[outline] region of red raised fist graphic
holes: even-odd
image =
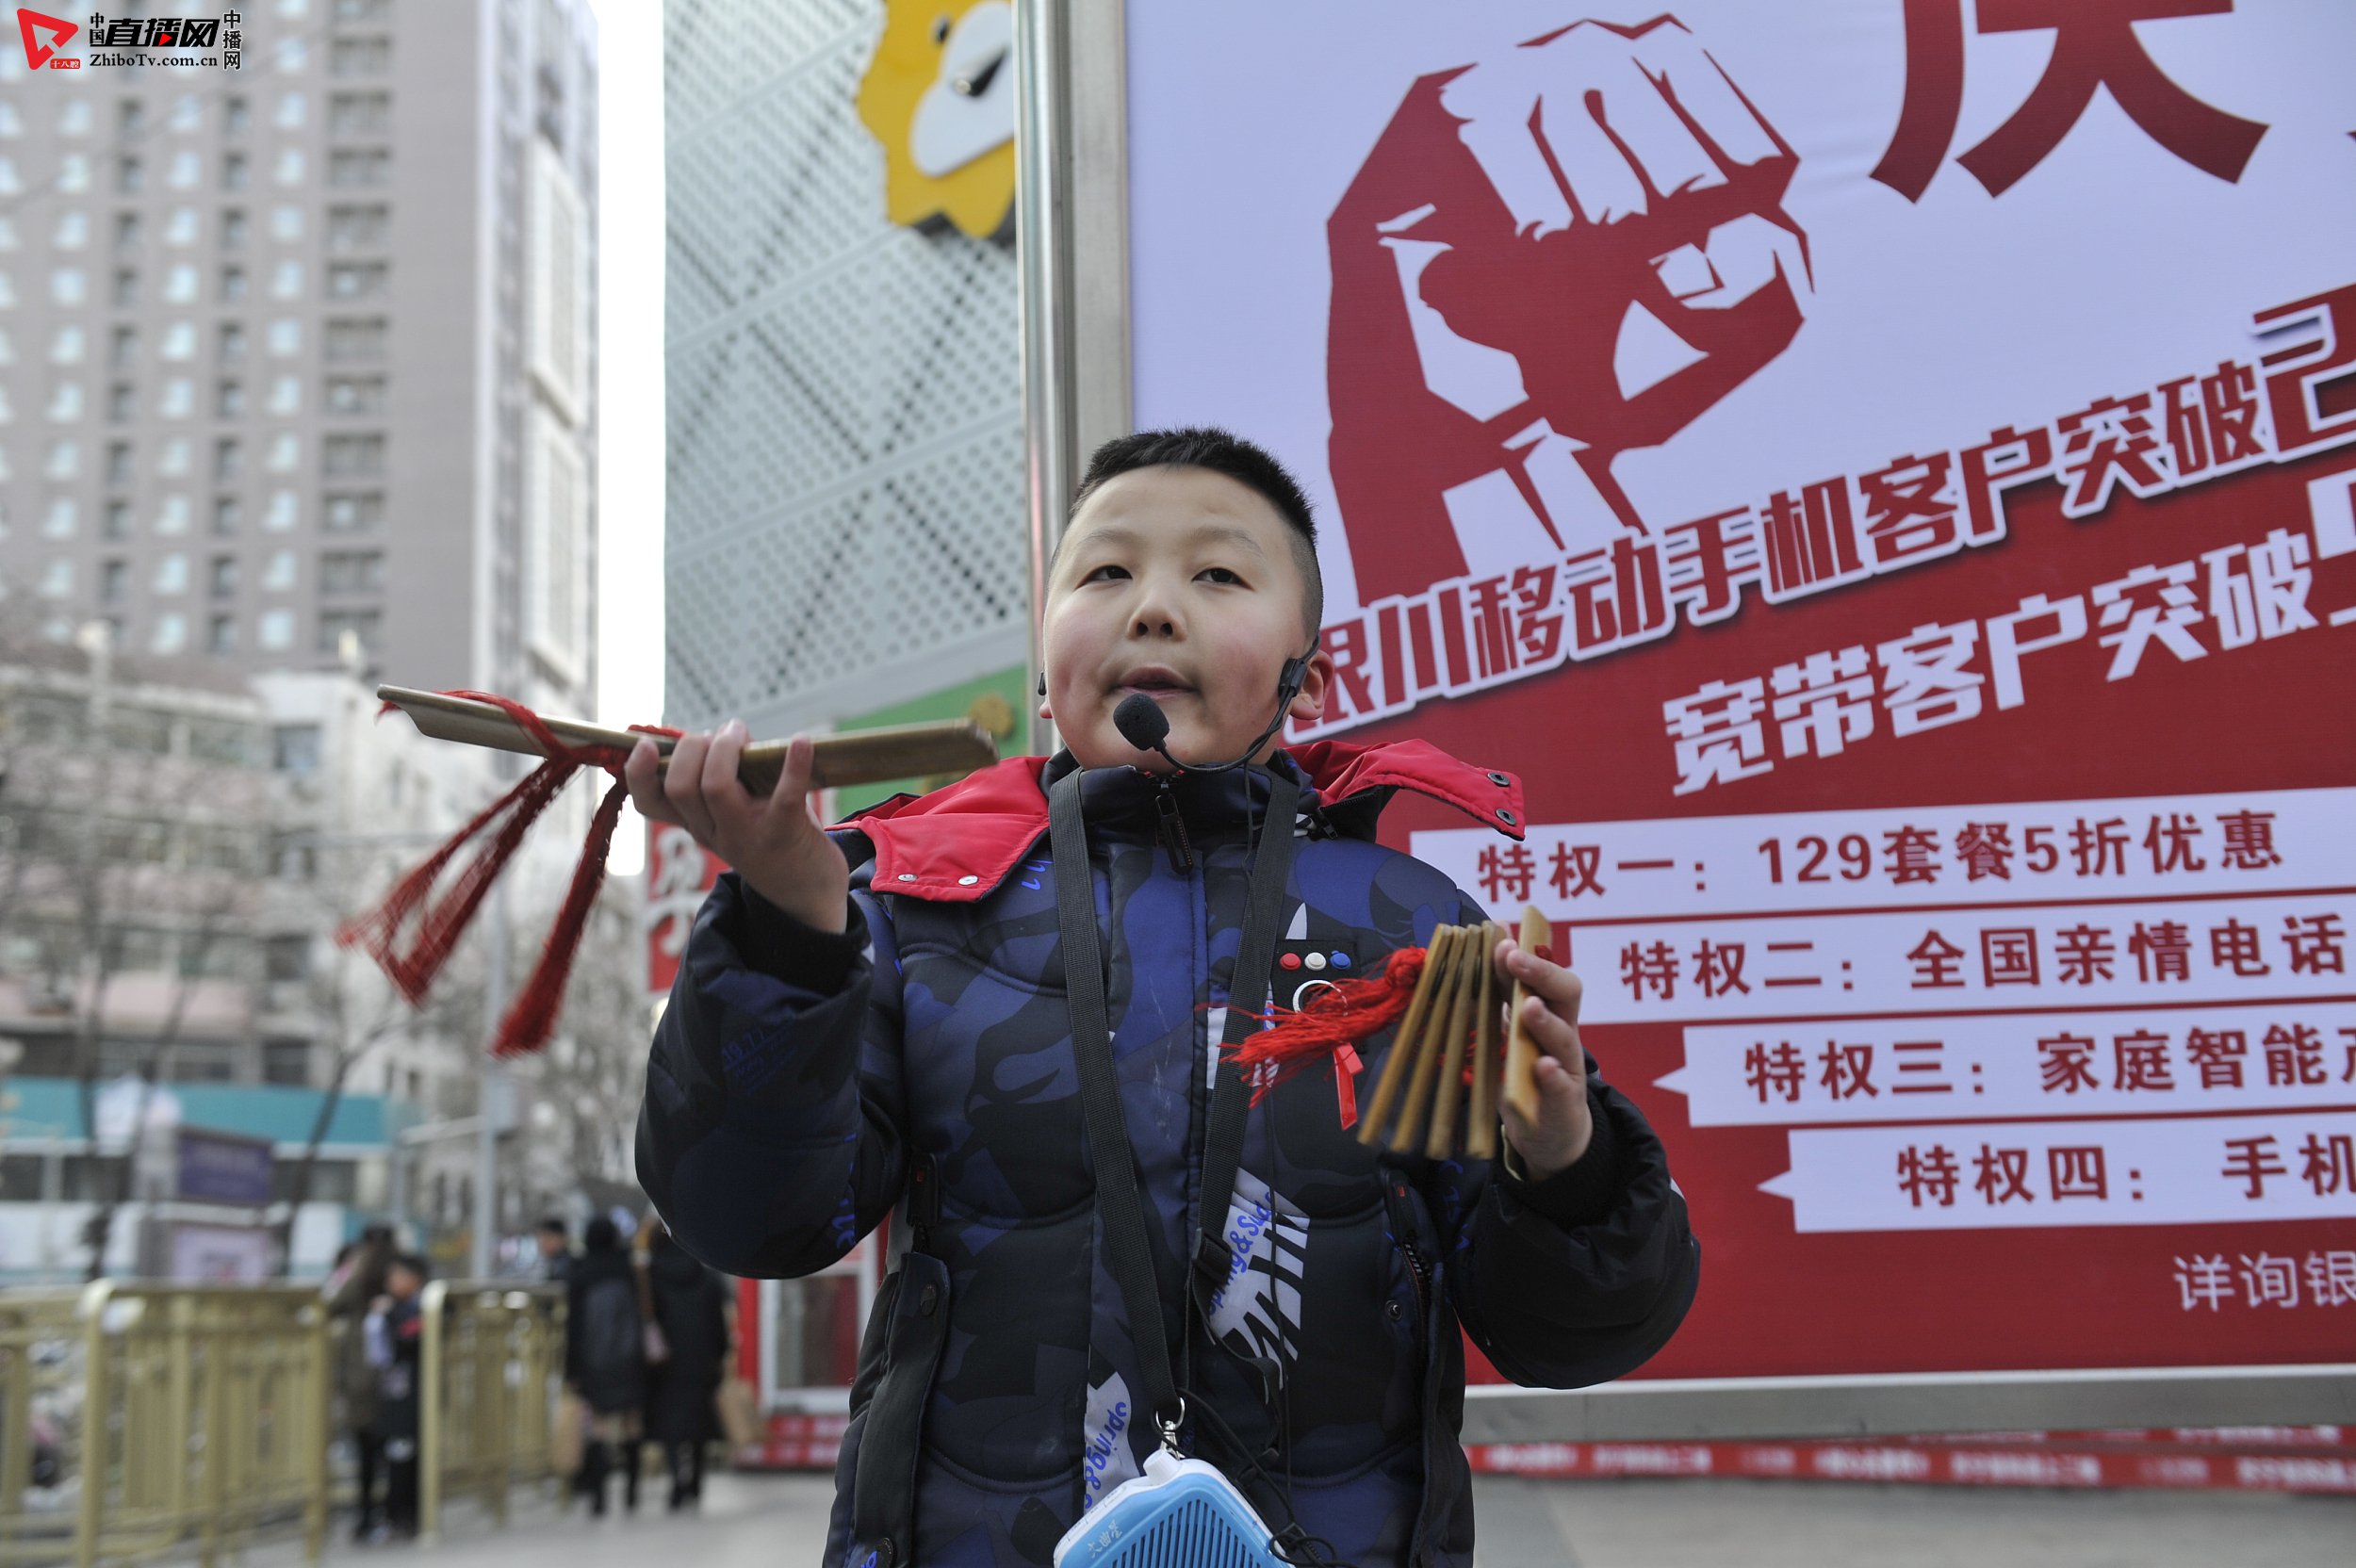
[[[1611,472],[1620,452],[1666,441],[1786,348],[1797,333],[1810,285],[1805,237],[1780,206],[1797,158],[1681,24],[1667,16],[1631,28],[1585,20],[1466,68],[1423,77],[1413,86],[1328,222],[1333,281],[1328,362],[1333,474],[1364,602],[1600,544],[1644,525]]]

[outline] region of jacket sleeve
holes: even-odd
[[[654,1035],[636,1146],[638,1178],[676,1238],[710,1266],[739,1277],[792,1277],[810,1273],[841,1258],[883,1218],[903,1190],[905,1175],[900,990],[889,916],[863,885],[864,866],[856,872],[848,925],[840,936],[810,928],[767,903],[731,873],[723,874],[695,920],[669,1003]]]
[[[1525,1180],[1516,1155],[1501,1149],[1499,1160],[1433,1163],[1426,1176],[1426,1196],[1441,1233],[1450,1299],[1472,1340],[1504,1375],[1523,1386],[1572,1388],[1611,1380],[1641,1365],[1668,1340],[1684,1318],[1698,1284],[1699,1254],[1682,1197],[1672,1184],[1663,1145],[1632,1102],[1602,1081],[1592,1054],[1586,1061],[1594,1138],[1579,1161],[1540,1183]],[[1458,923],[1483,919],[1479,906],[1467,898]]]

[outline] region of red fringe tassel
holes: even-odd
[[[491,1050],[503,1058],[543,1048],[560,1013],[564,990],[588,916],[605,874],[606,858],[627,792],[620,776],[628,752],[616,746],[566,746],[529,708],[495,694],[457,689],[440,694],[494,704],[507,712],[542,748],[548,759],[399,881],[377,908],[342,925],[335,939],[368,952],[412,1005],[420,1004],[530,826],[581,767],[597,767],[615,778],[597,808],[589,835],[542,956],[501,1021]],[[436,897],[435,886],[454,859],[480,837],[487,839]],[[634,732],[677,737],[680,731],[655,726],[630,726]]]
[[[1363,1067],[1355,1046],[1366,1037],[1399,1021],[1406,1010],[1424,968],[1426,949],[1405,948],[1392,953],[1381,975],[1330,983],[1305,1007],[1290,1012],[1249,1015],[1273,1024],[1235,1049],[1236,1063],[1254,1086],[1250,1104],[1256,1108],[1268,1092],[1286,1080],[1330,1057],[1333,1061],[1342,1128],[1351,1127],[1357,1119],[1354,1079]]]

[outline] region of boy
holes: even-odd
[[[421,1292],[429,1266],[417,1254],[395,1256],[385,1273],[385,1294],[377,1298],[364,1325],[368,1360],[378,1371],[378,1429],[388,1468],[383,1534],[403,1539],[415,1537],[418,1525],[419,1421],[422,1393],[417,1383],[422,1347]]]
[[[1699,1262],[1659,1142],[1628,1102],[1596,1080],[1577,1038],[1578,980],[1506,940],[1493,956],[1501,976],[1529,985],[1543,1115],[1507,1119],[1502,1161],[1431,1162],[1368,1151],[1341,1127],[1332,1075],[1305,1072],[1244,1118],[1239,1159],[1216,1159],[1228,1009],[1298,1006],[1308,970],[1359,974],[1481,909],[1433,870],[1371,841],[1374,813],[1400,787],[1432,794],[1493,825],[1521,817],[1513,780],[1451,761],[1422,743],[1279,749],[1272,725],[1320,713],[1333,668],[1316,645],[1322,603],[1309,509],[1290,477],[1260,449],[1215,430],[1118,439],[1094,454],[1051,570],[1041,629],[1043,700],[1070,751],[1008,760],[919,800],[887,804],[827,836],[807,815],[810,744],[797,737],[775,793],[753,800],[734,781],[744,726],[680,740],[663,779],[642,744],[626,771],[640,811],[686,827],[732,866],[700,913],[652,1054],[638,1144],[639,1176],[679,1240],[726,1273],[800,1276],[839,1258],[894,1207],[895,1276],[870,1324],[839,1468],[827,1562],[1005,1567],[1041,1562],[1084,1509],[1137,1470],[1167,1418],[1185,1450],[1219,1462],[1268,1518],[1359,1568],[1469,1563],[1472,1541],[1459,1325],[1517,1382],[1579,1387],[1634,1368],[1670,1336],[1693,1295]],[[1235,975],[1253,893],[1273,885],[1281,937],[1259,977]],[[1140,694],[1169,721],[1159,751],[1133,746],[1114,713]],[[1066,959],[1076,913],[1093,903],[1103,983]],[[1109,1031],[1117,1092],[1089,1093],[1088,1042]],[[1145,1267],[1112,1205],[1125,1184],[1141,1195]],[[1075,798],[1085,813],[1085,857],[1050,847]],[[1249,753],[1257,767],[1178,775],[1165,757],[1205,767]],[[1130,1147],[1105,1159],[1109,1099]],[[1372,1072],[1390,1041],[1366,1042]]]

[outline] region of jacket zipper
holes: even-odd
[[[1168,780],[1164,779],[1157,784],[1155,804],[1161,833],[1174,871],[1183,875],[1191,872],[1195,863],[1180,810]]]

